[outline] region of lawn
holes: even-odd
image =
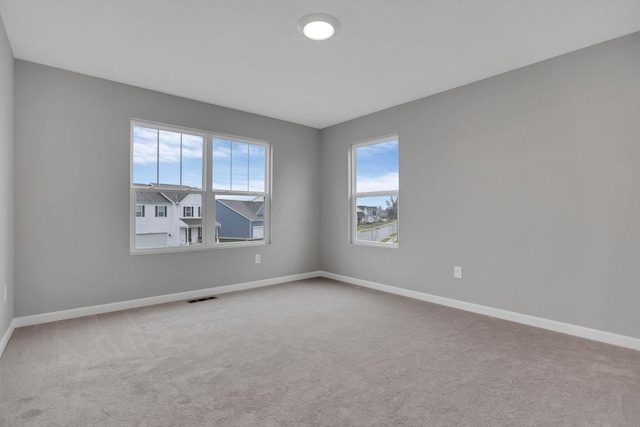
[[[395,223],[398,220],[392,219],[394,220],[381,221],[373,223],[368,224],[366,223],[357,225],[357,230],[359,231],[363,231],[383,226]]]

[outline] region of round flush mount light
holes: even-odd
[[[335,17],[322,13],[315,13],[305,16],[298,21],[298,30],[302,32],[309,39],[317,41],[327,40],[337,34],[340,29],[340,23]]]

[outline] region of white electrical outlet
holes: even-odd
[[[462,279],[463,275],[462,268],[461,266],[454,266],[454,278],[458,279]]]
[[[256,254],[255,257],[255,262],[256,264],[260,264],[261,262],[261,256],[260,254]]]

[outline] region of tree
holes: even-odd
[[[397,206],[398,196],[395,196],[391,195],[387,201],[386,199],[386,203],[387,207],[386,210],[388,214],[388,218],[391,219],[397,219]]]

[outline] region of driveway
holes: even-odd
[[[371,241],[378,242],[390,236],[394,233],[397,233],[397,222],[393,222],[393,223],[370,229],[357,232],[357,241]]]

